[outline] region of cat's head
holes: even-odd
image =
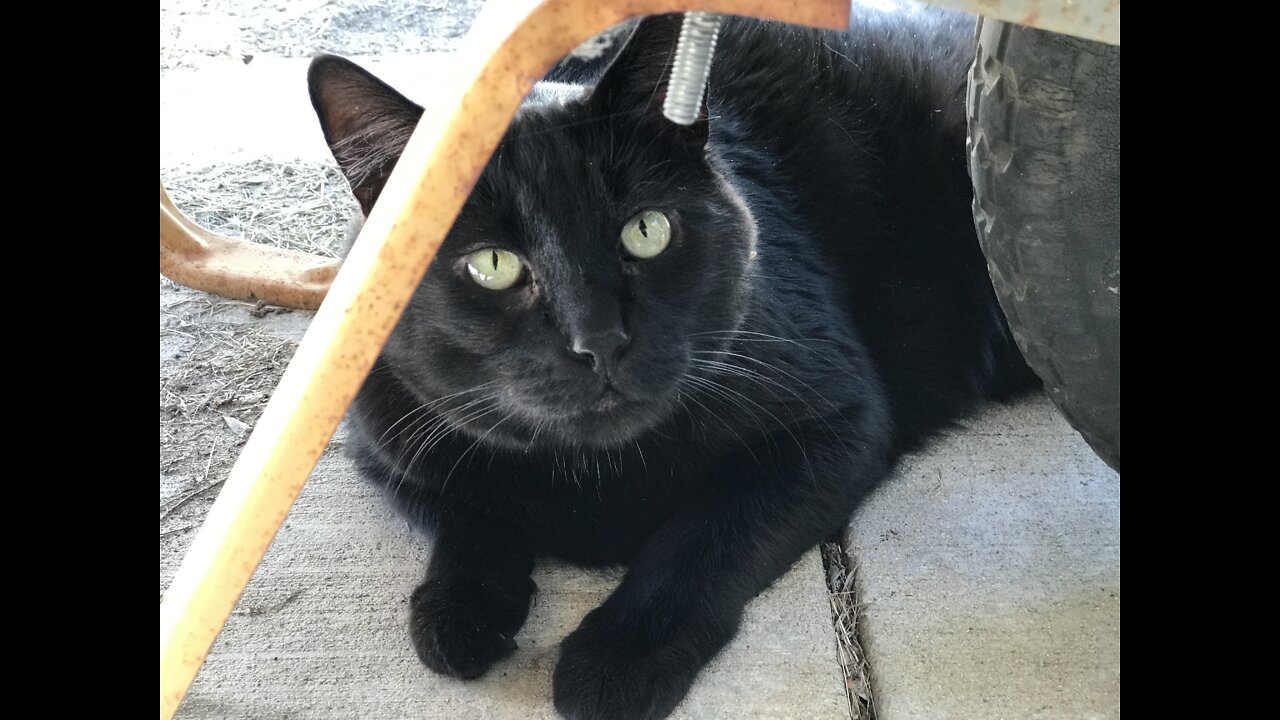
[[[488,164],[383,352],[390,370],[424,402],[445,398],[433,406],[473,435],[517,447],[538,440],[603,448],[628,442],[678,411],[693,350],[720,347],[715,332],[734,329],[741,320],[746,271],[753,254],[756,226],[746,206],[708,161],[706,112],[692,127],[674,125],[662,116],[661,105],[679,25],[676,15],[645,19],[597,83],[589,86],[540,84],[526,100]],[[328,142],[367,216],[423,110],[359,67],[333,56],[315,59],[309,77],[311,96]]]

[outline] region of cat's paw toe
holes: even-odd
[[[513,638],[527,614],[527,597],[522,608],[496,610],[494,598],[485,596],[483,587],[460,587],[431,582],[420,585],[411,598],[410,634],[418,656],[427,667],[440,674],[461,679],[473,679],[481,676],[495,663],[511,654],[518,647]]]
[[[563,641],[553,681],[554,704],[558,712],[568,720],[658,720],[669,715],[688,692],[701,664],[692,649],[669,644],[656,650],[637,647],[605,632],[586,627],[581,627]]]

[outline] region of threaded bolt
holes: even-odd
[[[684,17],[662,112],[670,121],[683,125],[691,125],[697,120],[702,104],[721,21],[720,14],[705,12],[687,12]]]

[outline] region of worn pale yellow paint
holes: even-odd
[[[848,0],[545,0],[517,0],[506,5],[491,2],[468,38],[454,81],[438,91],[440,111],[424,116],[274,394],[186,556],[160,607],[160,717],[172,718],[210,648],[399,317],[524,95],[555,61],[589,37],[631,16],[697,9],[837,28],[847,25]],[[179,234],[185,244],[200,239],[190,232]],[[162,187],[162,231],[166,224]]]
[[[162,182],[160,189],[160,273],[175,281],[199,290],[246,300],[259,300],[275,305],[311,310],[318,308],[339,268],[339,262],[308,254],[225,237],[202,228],[183,214],[168,196]]]

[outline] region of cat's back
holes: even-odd
[[[974,16],[926,6],[891,3],[883,10],[854,3],[848,29],[839,31],[805,27],[738,17],[727,18],[718,42],[711,78],[711,92],[721,102],[730,102],[741,109],[753,106],[779,107],[782,102],[798,101],[797,112],[813,107],[814,102],[827,102],[837,109],[856,99],[898,109],[916,105],[943,106],[963,98],[964,77],[974,53]],[[752,91],[763,93],[753,99]]]
[[[972,188],[965,161],[965,76],[973,55],[973,16],[914,6],[883,12],[856,5],[849,30],[836,32],[735,18],[726,24],[709,85],[712,149],[760,211],[762,256],[770,255],[772,280],[761,280],[762,305],[785,307],[820,287],[865,344],[889,396],[900,446],[910,446],[984,397],[1000,397],[1034,384],[1011,340],[993,294],[971,217]],[[809,315],[827,318],[820,306]]]

